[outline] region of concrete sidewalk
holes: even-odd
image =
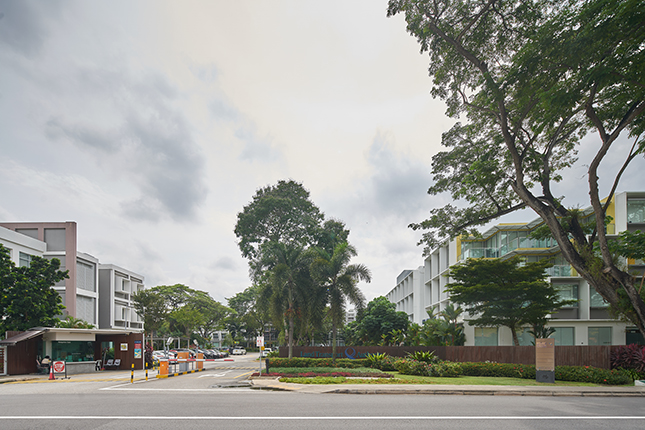
[[[413,394],[436,395],[484,395],[507,396],[572,396],[595,397],[645,397],[645,387],[641,386],[609,387],[579,387],[567,386],[563,387],[553,386],[484,386],[462,385],[448,385],[376,384],[356,384],[322,385],[285,383],[279,382],[278,378],[266,377],[256,377],[251,380],[253,388],[313,394]]]

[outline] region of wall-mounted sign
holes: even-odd
[[[128,343],[121,343],[120,346],[120,350],[123,351],[127,351],[128,349]]]

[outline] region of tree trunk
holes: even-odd
[[[335,363],[336,358],[337,344],[337,336],[336,323],[332,321],[332,363]]]

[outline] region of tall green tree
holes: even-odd
[[[260,300],[262,285],[254,285],[247,288],[242,292],[236,294],[232,297],[227,299],[228,306],[232,311],[225,322],[230,332],[243,332],[247,335],[261,335],[269,321],[269,308]]]
[[[526,206],[535,211],[548,227],[564,257],[586,281],[611,305],[620,306],[619,291],[624,291],[633,312],[632,320],[645,336],[645,303],[635,287],[635,278],[620,268],[612,258],[604,228],[607,208],[625,169],[635,157],[643,154],[645,142],[641,134],[645,128],[645,25],[645,3],[638,0],[435,0],[389,0],[388,15],[404,14],[408,30],[430,56],[430,74],[433,79],[432,95],[446,100],[448,116],[463,119],[443,135],[442,144],[449,149],[433,157],[434,184],[429,190],[430,194],[450,193],[455,200],[465,200],[465,205],[449,205],[431,210],[431,218],[411,227],[427,230],[422,240],[430,249],[445,240],[465,233],[476,233],[476,227]],[[596,138],[597,149],[587,169],[590,203],[594,210],[593,231],[589,235],[573,211],[565,206],[555,187],[565,169],[571,167],[576,160],[576,146],[591,131]],[[605,203],[599,194],[599,166],[609,156],[623,156],[624,165],[611,180],[609,198]],[[633,136],[634,144],[621,155],[615,143],[622,136]],[[592,252],[596,241],[600,254]]]
[[[58,320],[57,316],[62,314],[64,308],[61,297],[52,287],[58,282],[68,277],[68,271],[60,271],[60,260],[56,259],[49,260],[36,256],[32,257],[29,267],[17,267],[10,258],[8,249],[0,244],[0,333],[7,331],[22,331],[38,326],[53,327]]]
[[[357,285],[359,281],[371,282],[371,273],[365,265],[359,264],[350,264],[351,258],[357,255],[357,250],[346,242],[335,245],[332,255],[323,249],[318,249],[317,256],[312,263],[312,270],[315,278],[326,292],[327,298],[330,308],[330,315],[332,323],[332,357],[335,361],[337,346],[337,330],[343,323],[345,315],[345,303],[349,301],[355,305],[358,310],[364,306],[364,296]]]
[[[138,315],[142,316],[144,323],[144,328],[150,337],[150,344],[153,345],[153,337],[155,333],[158,333],[168,316],[169,310],[166,302],[163,296],[153,289],[145,289],[132,294],[133,307]]]
[[[238,245],[243,257],[253,261],[261,258],[264,244],[272,242],[281,243],[290,243],[305,247],[314,244],[319,233],[323,215],[310,199],[308,191],[298,182],[281,180],[274,186],[269,186],[259,189],[253,197],[252,201],[237,215],[237,221],[234,232],[238,239]]]
[[[302,247],[295,244],[285,244],[277,242],[270,242],[266,244],[261,265],[269,270],[269,280],[263,292],[264,296],[268,298],[274,323],[278,327],[284,327],[283,321],[286,320],[287,326],[288,355],[291,359],[294,342],[295,319],[301,314],[306,306],[307,290],[315,288],[309,269],[311,264],[311,255]]]
[[[550,260],[541,260],[520,266],[521,258],[517,256],[507,260],[495,259],[468,259],[462,264],[451,266],[449,275],[454,281],[445,286],[452,302],[463,304],[472,317],[469,321],[471,325],[495,327],[504,326],[511,330],[515,347],[520,344],[516,332],[525,325],[534,326],[544,322],[548,314],[576,301],[562,300],[556,287],[546,280],[545,269],[551,266]]]

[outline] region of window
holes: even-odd
[[[588,345],[612,345],[612,327],[588,327]]]
[[[494,327],[475,327],[475,346],[498,346],[498,328]]]
[[[21,252],[19,252],[19,267],[30,267],[31,259],[32,261],[32,256],[28,254]]]
[[[66,229],[50,228],[44,230],[44,240],[47,244],[47,251],[65,251],[66,243]]]
[[[76,317],[85,321],[91,324],[95,324],[96,308],[96,299],[94,298],[77,295],[76,299]]]
[[[627,219],[628,223],[645,223],[645,199],[629,199],[627,203]]]
[[[524,328],[517,331],[517,335],[520,347],[521,346],[529,346],[534,345],[535,340],[534,336],[530,333],[528,332],[532,329],[527,327],[528,328]]]
[[[553,286],[555,286],[559,291],[558,295],[560,300],[578,300],[578,284],[557,284]],[[562,307],[565,308],[577,307],[577,303],[575,303]]]
[[[608,304],[602,297],[595,289],[594,287],[590,286],[590,307],[593,308],[607,308]]]
[[[90,264],[77,260],[76,266],[77,268],[77,287],[84,290],[91,291],[96,291],[95,269],[94,265]]]
[[[555,346],[571,346],[575,345],[575,336],[574,327],[555,327],[555,333],[549,337],[555,339]]]

